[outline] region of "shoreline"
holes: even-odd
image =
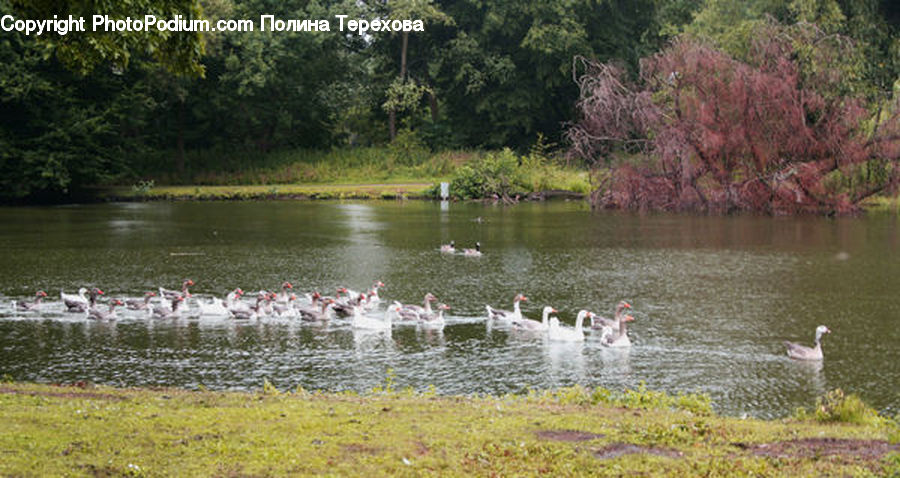
[[[748,474],[800,476],[897,473],[900,469],[900,448],[896,425],[827,423],[806,419],[761,420],[716,416],[702,396],[685,395],[673,396],[640,388],[620,393],[575,387],[511,396],[449,396],[392,389],[390,378],[367,394],[281,391],[267,381],[258,392],[191,391],[174,388],[117,388],[79,383],[67,386],[26,383],[0,383],[0,415],[5,425],[0,433],[0,475],[88,474],[145,476],[280,475],[334,474],[348,476],[370,473],[378,475],[567,475],[632,473],[689,476]]]

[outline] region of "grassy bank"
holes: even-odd
[[[300,390],[285,394],[268,385],[257,393],[194,392],[171,389],[117,389],[102,387],[70,387],[9,383],[0,385],[0,475],[267,476],[322,474],[348,476],[393,476],[448,475],[503,476],[547,474],[551,476],[642,474],[678,476],[772,475],[789,476],[856,475],[890,474],[900,472],[896,427],[883,419],[866,420],[865,424],[825,423],[811,419],[768,421],[718,417],[710,412],[708,400],[693,396],[673,397],[640,389],[622,393],[574,388],[510,397],[447,397],[390,390],[389,384],[366,395],[311,393]]]
[[[135,165],[136,175],[123,184],[106,187],[100,195],[110,199],[181,199],[340,198],[362,199],[408,197],[435,197],[437,184],[444,181],[452,183],[451,194],[460,199],[534,193],[551,190],[564,190],[586,195],[590,189],[587,171],[568,165],[562,160],[537,152],[522,156],[507,150],[491,152],[481,151],[453,151],[432,153],[420,148],[403,148],[393,146],[377,148],[347,148],[328,151],[295,150],[266,153],[217,152],[209,151],[193,153],[186,158],[184,173],[175,173],[171,157],[144,158]]]

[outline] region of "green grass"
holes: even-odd
[[[708,399],[690,395],[672,397],[642,389],[621,393],[577,387],[517,396],[440,397],[434,394],[393,390],[389,377],[387,384],[363,396],[349,393],[283,392],[267,382],[258,393],[233,393],[163,389],[78,388],[18,383],[0,384],[0,476],[114,476],[273,476],[322,474],[332,476],[525,476],[638,475],[665,476],[835,476],[889,474],[900,470],[896,456],[862,459],[828,454],[773,458],[748,451],[753,445],[797,439],[831,437],[848,439],[887,440],[889,427],[791,419],[772,421],[719,417],[709,411]],[[607,459],[597,454],[613,444],[634,444],[656,453],[625,454]],[[580,441],[564,440],[546,434],[580,432]]]
[[[463,166],[480,163],[494,153],[483,151],[451,151],[431,153],[419,148],[405,149],[390,146],[380,147],[335,149],[330,151],[302,150],[279,151],[265,154],[255,153],[202,151],[188,154],[184,173],[175,173],[170,157],[142,158],[136,162],[136,176],[118,180],[120,185],[106,186],[101,196],[118,199],[199,199],[316,198],[351,198],[355,199],[413,197],[423,197],[428,194],[434,195],[437,183],[452,180]],[[548,190],[565,190],[585,194],[590,190],[587,172],[541,156],[517,157],[507,150],[506,154],[514,164],[519,184],[524,193]]]

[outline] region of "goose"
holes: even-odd
[[[160,287],[159,288],[160,297],[165,299],[172,300],[176,297],[180,296],[189,297],[188,287],[194,285],[194,281],[190,279],[185,279],[183,282],[181,291],[171,290]]]
[[[241,306],[250,307],[245,304],[236,302],[243,294],[243,290],[239,288],[235,288],[232,292],[228,293],[224,301],[217,297],[213,297],[210,302],[197,301],[200,311],[200,315],[215,315],[220,316],[229,314],[232,307],[240,308]]]
[[[402,306],[402,309],[416,314],[429,314],[433,313],[431,305],[431,302],[438,300],[434,295],[429,292],[424,297],[424,305],[422,306],[411,304],[406,304]]]
[[[247,320],[258,319],[262,303],[266,296],[258,293],[255,305],[253,306],[248,306],[240,308],[230,308],[229,311],[233,319],[240,320]]]
[[[549,315],[552,313],[559,313],[556,309],[550,306],[545,306],[542,311],[542,320],[539,322],[535,320],[526,318],[521,318],[512,322],[513,326],[517,328],[529,331],[538,332],[547,331],[549,327]]]
[[[456,252],[455,245],[455,241],[451,240],[449,244],[444,244],[440,246],[440,252],[444,253],[448,253],[452,254]]]
[[[614,318],[611,319],[591,313],[589,314],[591,322],[591,329],[603,329],[604,327],[608,327],[614,330],[618,330],[620,320],[624,313],[625,309],[629,309],[633,307],[626,301],[622,300],[616,305]]]
[[[572,329],[561,326],[559,320],[556,318],[551,319],[548,330],[548,337],[550,341],[573,342],[580,342],[585,340],[583,329],[583,325],[584,319],[592,314],[590,311],[582,310],[577,314],[575,327]]]
[[[509,322],[519,320],[522,318],[520,307],[520,302],[528,300],[527,297],[520,293],[514,298],[513,311],[492,308],[490,305],[486,305],[487,315],[489,319],[505,322]]]
[[[171,307],[161,304],[153,309],[152,316],[157,319],[176,319],[181,317],[181,313],[179,307],[185,298],[181,296],[178,296],[171,300]]]
[[[72,308],[80,304],[88,304],[88,299],[85,294],[87,295],[88,289],[84,287],[81,287],[76,294],[68,294],[61,290],[60,293],[60,298],[65,304],[67,308]]]
[[[47,297],[47,293],[42,290],[36,292],[34,302],[18,302],[14,301],[15,308],[20,311],[24,311],[39,310],[43,298]]]
[[[450,310],[450,306],[443,304],[438,304],[436,313],[428,314],[420,314],[418,317],[419,324],[436,327],[440,326],[442,327],[445,323],[443,314],[444,310]]]
[[[377,281],[370,290],[366,299],[365,304],[365,308],[368,310],[372,310],[380,303],[381,299],[379,295],[379,289],[385,286],[383,282]]]
[[[800,360],[823,360],[823,355],[821,347],[821,335],[832,332],[826,326],[821,325],[816,328],[815,339],[815,347],[809,347],[799,344],[787,341],[784,341],[784,344],[787,348],[787,353],[790,358]]]
[[[614,330],[610,327],[605,327],[600,338],[602,345],[609,347],[620,348],[629,347],[631,346],[631,342],[627,334],[627,328],[626,323],[634,320],[634,317],[630,315],[624,315],[619,320],[619,325],[618,330]]]
[[[116,317],[115,307],[121,305],[125,305],[122,301],[118,299],[114,299],[109,303],[109,307],[108,311],[104,311],[95,305],[91,307],[88,311],[88,318],[95,320],[114,320],[118,317]]]
[[[321,301],[321,307],[307,307],[299,308],[298,311],[302,320],[313,322],[320,322],[329,320],[331,315],[330,310],[334,303],[334,299],[328,298]]]
[[[135,298],[125,300],[125,304],[127,309],[132,310],[143,310],[148,311],[150,310],[149,303],[151,299],[157,295],[155,292],[149,291],[151,292],[146,292],[143,299],[139,299]]]
[[[473,257],[480,257],[482,254],[481,249],[480,242],[476,242],[475,247],[474,249],[467,248],[463,250],[463,254],[464,256]]]
[[[66,302],[68,312],[85,313],[91,308],[95,307],[97,303],[96,301],[98,295],[103,295],[104,293],[101,289],[94,287],[91,288],[86,302]]]
[[[277,301],[273,303],[274,312],[279,316],[284,316],[295,317],[298,313],[292,305],[292,301],[296,301],[297,297],[293,292],[288,298],[288,302],[279,302]]]
[[[402,322],[418,322],[420,313],[412,309],[405,308],[401,302],[397,301],[395,301],[387,308],[387,314],[391,315],[392,320],[396,320]]]
[[[390,330],[392,325],[391,318],[388,314],[383,320],[363,315],[362,308],[360,307],[354,307],[353,311],[352,324],[353,328],[373,330]]]
[[[293,285],[290,282],[286,281],[282,285],[282,293],[277,296],[276,302],[284,304],[289,303],[290,300],[295,300],[297,296],[294,296],[294,299],[291,299],[291,294],[287,291],[293,289]]]

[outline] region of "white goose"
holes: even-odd
[[[823,360],[823,355],[821,347],[821,335],[832,332],[826,326],[821,325],[816,328],[815,341],[815,347],[809,347],[799,344],[787,341],[783,341],[787,349],[787,353],[790,358],[800,360]]]
[[[520,308],[520,302],[528,300],[527,297],[520,293],[514,298],[513,309],[512,311],[492,308],[490,305],[486,305],[487,315],[489,319],[504,322],[511,322],[522,319],[522,314]]]
[[[353,307],[352,328],[372,330],[390,330],[392,326],[391,317],[387,314],[383,320],[363,315],[362,307]]]
[[[585,318],[593,314],[589,311],[581,310],[577,315],[575,327],[571,329],[566,327],[561,326],[559,320],[556,318],[551,319],[548,331],[548,337],[550,341],[571,342],[580,342],[585,340],[583,329],[583,323]]]
[[[634,317],[630,315],[624,315],[619,320],[619,326],[618,330],[614,330],[610,327],[604,327],[600,339],[602,345],[609,347],[620,348],[629,347],[631,346],[631,342],[627,334],[627,322],[633,321]]]
[[[236,288],[226,296],[225,301],[214,296],[210,302],[199,301],[197,302],[200,310],[200,315],[226,316],[230,314],[230,309],[236,306],[236,302],[243,294],[243,290],[239,288]]]
[[[86,296],[88,289],[84,287],[80,287],[77,294],[70,294],[66,293],[61,290],[60,295],[61,300],[65,303],[66,307],[71,309],[78,306],[82,304],[87,306],[88,302],[88,298]]]
[[[539,322],[535,320],[526,318],[521,318],[517,320],[513,320],[512,323],[515,328],[535,332],[543,332],[549,330],[549,315],[552,313],[559,313],[556,309],[550,306],[545,306],[542,311],[542,320]]]

